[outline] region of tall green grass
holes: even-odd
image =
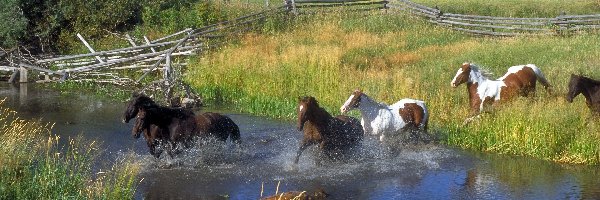
[[[65,147],[59,146],[60,137],[51,133],[52,125],[42,123],[38,121],[30,121],[19,119],[14,111],[4,108],[1,101],[0,104],[0,199],[132,199],[135,191],[136,181],[136,176],[139,170],[139,166],[125,161],[116,163],[111,171],[103,173],[94,174],[92,167],[95,163],[99,152],[97,143],[83,140],[79,138],[70,139]]]
[[[599,35],[583,34],[570,37],[536,36],[509,38],[497,38],[475,37],[436,26],[409,16],[374,13],[370,15],[358,15],[337,13],[306,20],[284,31],[267,34],[248,34],[237,43],[223,47],[220,51],[195,60],[185,78],[209,103],[229,105],[245,112],[279,118],[291,119],[295,117],[297,97],[307,95],[315,96],[330,113],[339,114],[339,108],[354,89],[359,88],[374,99],[390,104],[402,98],[412,98],[425,100],[431,113],[431,127],[447,144],[471,149],[537,157],[542,159],[573,163],[599,164],[600,136],[594,129],[599,125],[596,120],[591,119],[582,97],[578,97],[573,104],[567,104],[563,98],[570,73],[581,73],[594,77],[600,77],[600,70],[596,70],[600,59]],[[453,89],[449,84],[462,62],[474,62],[501,77],[509,66],[532,63],[541,68],[553,86],[554,92],[551,96],[540,87],[535,98],[522,99],[500,106],[474,123],[465,126],[461,123],[469,115],[467,95],[464,87]]]

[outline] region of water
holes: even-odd
[[[243,143],[239,148],[232,145],[209,145],[190,149],[172,159],[165,158],[158,160],[149,155],[143,139],[134,140],[130,134],[132,124],[122,124],[121,119],[124,103],[98,100],[92,97],[79,95],[63,95],[31,85],[16,87],[6,84],[0,84],[0,98],[7,98],[5,105],[17,110],[21,117],[55,123],[53,132],[64,138],[80,136],[101,142],[104,150],[100,166],[108,166],[127,152],[133,152],[135,161],[144,166],[139,178],[140,182],[135,199],[258,199],[263,191],[263,197],[274,194],[279,183],[279,191],[305,190],[311,192],[321,188],[326,191],[331,199],[596,199],[600,198],[600,180],[598,167],[564,165],[528,158],[470,152],[434,144],[401,147],[394,150],[380,144],[374,138],[367,138],[355,160],[340,162],[324,161],[317,165],[318,153],[316,148],[309,148],[303,154],[298,165],[291,164],[302,135],[292,122],[278,121],[233,112],[219,111],[229,116],[240,126]]]

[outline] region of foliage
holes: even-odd
[[[227,19],[228,16],[237,16],[242,12],[254,9],[256,5],[247,6],[237,3],[226,4],[216,1],[188,0],[184,1],[166,0],[145,0],[141,1],[129,0],[101,1],[71,0],[54,0],[50,1],[32,0],[3,0],[0,9],[0,47],[11,47],[17,45],[27,45],[36,52],[41,51],[79,52],[86,50],[76,36],[79,32],[93,46],[98,49],[112,48],[129,44],[117,36],[128,31],[137,30],[137,35],[157,36],[170,34],[188,28],[197,28]]]
[[[242,111],[256,114],[288,119],[295,118],[296,97],[307,95],[315,96],[328,111],[334,114],[339,113],[339,107],[354,89],[359,88],[377,100],[390,104],[402,98],[425,99],[431,113],[431,130],[440,136],[445,143],[470,149],[520,155],[526,155],[549,160],[574,163],[600,164],[600,145],[596,142],[600,137],[594,130],[600,125],[598,121],[591,120],[582,96],[572,104],[567,104],[562,97],[566,92],[566,85],[570,73],[581,73],[594,77],[600,77],[600,71],[595,70],[600,57],[600,47],[593,42],[600,39],[598,35],[584,33],[571,37],[535,36],[508,38],[473,37],[425,22],[409,16],[374,13],[366,16],[360,14],[355,16],[330,14],[325,17],[302,22],[285,31],[262,35],[248,34],[238,43],[224,47],[220,51],[191,63],[186,79],[204,98],[208,103],[229,105]],[[466,126],[461,125],[469,113],[467,95],[463,88],[452,89],[449,84],[462,62],[475,62],[499,76],[505,73],[507,68],[514,65],[533,63],[541,68],[554,87],[554,94],[549,94],[540,87],[536,97],[531,99],[519,99],[496,108],[490,113],[484,114],[480,120]]]
[[[51,133],[52,125],[44,124],[39,121],[29,121],[16,118],[16,112],[3,108],[1,101],[0,104],[0,199],[112,199],[133,198],[135,187],[134,181],[139,170],[139,166],[128,162],[117,162],[113,169],[103,174],[94,175],[92,169],[99,151],[97,143],[84,140],[80,138],[69,139],[65,146],[61,138]]]
[[[16,45],[26,30],[27,20],[23,15],[23,11],[19,8],[18,4],[18,0],[0,0],[0,47],[12,47]]]

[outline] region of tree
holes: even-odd
[[[26,19],[22,10],[19,5],[19,0],[0,0],[0,47],[9,48],[14,47],[18,45],[20,40],[24,37],[27,27],[28,20]]]

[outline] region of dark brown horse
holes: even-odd
[[[586,103],[590,110],[596,114],[600,114],[600,81],[595,80],[584,76],[571,74],[571,76],[568,88],[569,90],[567,94],[566,100],[572,104],[573,100],[577,95],[581,94],[586,98]]]
[[[150,154],[158,158],[162,152],[162,148],[156,148],[169,140],[167,131],[164,131],[157,126],[156,125],[152,125],[144,127],[144,122],[143,117],[139,113],[136,121],[132,130],[132,136],[136,139],[140,138],[141,133],[144,133],[144,138],[146,141]]]
[[[135,95],[128,105],[122,120],[126,123],[133,118],[137,116],[138,118],[132,132],[135,138],[139,138],[140,133],[143,132],[152,155],[158,157],[161,153],[156,151],[156,146],[161,143],[169,143],[171,148],[168,151],[169,155],[172,155],[171,149],[176,147],[177,143],[182,143],[185,147],[189,147],[193,137],[198,137],[202,139],[213,138],[223,141],[230,137],[233,142],[239,143],[240,135],[238,126],[228,117],[217,113],[211,113],[209,112],[196,116],[191,109],[162,107],[157,104],[147,96],[141,95]]]
[[[364,133],[361,124],[356,118],[340,115],[333,117],[325,110],[319,106],[317,100],[313,97],[304,97],[299,99],[298,112],[298,130],[303,131],[304,136],[296,155],[294,163],[298,163],[300,155],[302,154],[303,150],[312,145],[318,144],[323,153],[330,158],[336,158],[345,154],[359,145],[363,138]]]
[[[210,112],[205,112],[196,116],[197,132],[198,136],[202,139],[216,138],[217,140],[225,142],[229,136],[232,142],[239,144],[241,143],[240,137],[240,133],[239,128],[232,119],[224,115],[218,113]]]

